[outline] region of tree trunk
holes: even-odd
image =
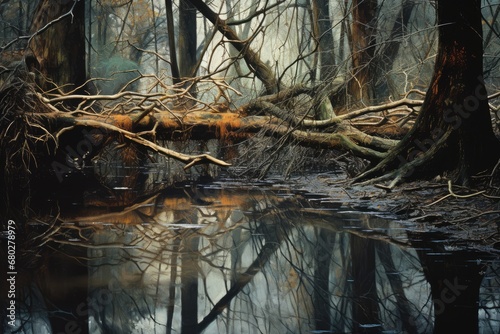
[[[184,88],[189,88],[189,92],[192,97],[196,97],[196,85],[192,82],[188,79],[196,76],[197,54],[196,56],[197,48],[197,29],[196,18],[197,12],[195,7],[188,0],[181,0],[179,4],[179,31],[178,46],[179,74],[184,80],[188,80],[184,84]],[[194,105],[194,101],[191,99],[185,101],[188,105],[185,106]]]
[[[333,79],[335,72],[335,66],[334,43],[333,35],[329,12],[329,1],[325,0],[313,0],[312,4],[314,23],[314,30],[316,38],[319,40],[320,66],[320,81],[328,81]]]
[[[54,84],[66,92],[70,91],[84,84],[86,79],[85,46],[85,1],[55,1],[43,0],[39,4],[35,14],[31,29],[36,35],[30,43],[30,49],[37,62],[37,68],[44,79],[39,79],[42,89],[52,89]]]
[[[352,72],[353,78],[349,80],[349,92],[354,102],[362,101],[368,103],[374,96],[371,71],[371,62],[375,55],[376,35],[376,28],[375,23],[377,7],[377,0],[353,0],[352,25],[351,31],[352,47],[351,53],[352,57]]]
[[[169,48],[170,64],[172,77],[174,85],[180,83],[180,76],[179,69],[176,52],[175,40],[175,36],[173,16],[173,9],[172,0],[166,0],[165,3],[166,8],[167,24]]]
[[[180,76],[189,78],[195,75],[194,71],[197,63],[196,51],[197,49],[197,38],[196,9],[188,0],[181,0],[179,6],[179,37],[178,41],[179,63],[179,68]]]
[[[384,178],[395,177],[393,184],[402,177],[411,178],[431,177],[446,172],[455,182],[466,184],[473,175],[493,167],[500,156],[500,144],[493,132],[486,91],[482,77],[483,59],[482,29],[480,0],[467,1],[458,6],[453,0],[441,0],[437,1],[439,39],[438,50],[433,77],[421,110],[415,124],[409,133],[387,157],[376,167],[361,175],[358,179],[386,174]]]
[[[336,71],[334,49],[334,41],[329,11],[329,1],[325,0],[311,0],[313,16],[312,16],[315,37],[319,42],[319,53],[320,67],[319,65],[320,79],[321,82],[325,87],[322,94],[318,94],[318,99],[323,106],[319,108],[315,108],[315,119],[331,119],[334,115],[333,108],[330,103],[331,102],[324,97],[325,94],[329,94],[336,75]]]

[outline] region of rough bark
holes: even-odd
[[[43,0],[39,4],[35,14],[31,29],[34,36],[29,46],[32,54],[37,63],[37,69],[46,80],[41,79],[39,83],[45,90],[59,86],[63,91],[67,92],[83,85],[86,79],[85,44],[85,1],[55,1]]]
[[[351,30],[351,42],[352,48],[351,52],[352,58],[352,79],[349,80],[349,92],[354,102],[360,101],[369,102],[374,96],[372,79],[373,81],[371,62],[375,55],[376,35],[376,29],[375,22],[377,6],[377,0],[354,0],[352,13],[353,19]]]
[[[195,75],[194,71],[197,63],[196,51],[197,49],[197,38],[196,9],[188,0],[184,0],[179,2],[179,37],[178,41],[179,63],[179,68],[180,76],[189,78]]]
[[[445,173],[454,181],[463,184],[468,183],[473,175],[493,167],[500,157],[500,145],[493,132],[488,103],[488,98],[482,77],[483,63],[483,51],[480,0],[469,1],[458,7],[453,0],[441,0],[437,1],[439,39],[438,50],[433,76],[420,113],[411,131],[379,165],[361,175],[358,179],[386,174],[379,180],[393,178],[393,185],[402,178],[414,178],[431,177]]]

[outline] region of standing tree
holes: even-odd
[[[377,176],[377,181],[393,179],[389,187],[393,187],[401,178],[431,177],[445,172],[454,181],[466,185],[473,175],[492,168],[500,157],[500,144],[493,132],[486,90],[482,77],[483,69],[483,49],[481,11],[481,0],[464,1],[459,7],[453,0],[437,0],[437,6],[439,41],[433,77],[421,110],[414,126],[405,137],[378,165],[359,176],[357,180]]]
[[[197,10],[188,0],[181,0],[179,4],[179,34],[178,43],[179,75],[185,80],[184,87],[189,89],[191,96],[196,97],[196,85],[188,79],[196,76],[198,58],[197,60]],[[189,104],[194,105],[194,101],[190,100]]]
[[[319,41],[320,75],[320,80],[322,81],[333,80],[335,75],[335,65],[334,42],[333,32],[330,15],[329,1],[323,0],[313,0],[311,4],[313,13],[314,34]]]
[[[395,59],[397,58],[399,50],[402,44],[402,40],[408,29],[408,25],[416,4],[414,0],[404,0],[393,24],[388,38],[378,50],[377,50],[374,61],[374,72],[377,82],[375,82],[375,90],[376,94],[375,98],[384,97],[391,95],[389,74],[393,67]],[[393,92],[392,96],[396,96],[397,92]]]
[[[352,68],[353,76],[349,83],[349,93],[351,94],[353,101],[363,101],[366,103],[374,98],[372,79],[372,74],[371,61],[375,55],[376,45],[376,34],[377,0],[353,0],[351,39]]]
[[[197,28],[196,19],[197,12],[195,7],[188,1],[183,0],[179,4],[179,37],[178,41],[179,59],[179,70],[181,77],[193,77],[195,74],[195,70],[197,62]]]
[[[34,36],[29,46],[37,64],[37,69],[44,78],[40,83],[43,89],[53,88],[51,82],[65,91],[70,91],[83,85],[86,79],[85,44],[85,1],[76,0],[72,1],[57,1],[41,0],[35,13],[31,29]]]

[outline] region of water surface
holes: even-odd
[[[340,203],[323,200],[322,195],[290,190],[285,187],[254,184],[241,185],[222,182],[199,186],[191,184],[167,190],[123,208],[80,207],[50,220],[31,220],[29,230],[32,235],[23,245],[18,261],[25,261],[17,276],[18,304],[16,327],[3,323],[7,332],[30,333],[353,333],[452,333],[458,328],[464,333],[496,333],[500,331],[498,262],[495,257],[459,247],[451,247],[445,237],[411,224],[380,217],[372,213],[351,211]]]

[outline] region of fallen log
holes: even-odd
[[[188,156],[163,148],[150,140],[158,137],[169,140],[207,140],[211,139],[232,140],[244,139],[261,132],[268,136],[281,137],[287,136],[304,146],[318,148],[324,148],[351,151],[358,156],[372,160],[381,159],[385,156],[385,152],[396,144],[397,140],[391,140],[365,134],[353,127],[347,125],[338,129],[339,131],[331,133],[299,129],[285,123],[281,119],[270,116],[242,116],[237,113],[216,113],[209,111],[196,111],[185,113],[163,112],[151,113],[141,118],[139,122],[134,121],[140,116],[139,112],[122,115],[85,115],[77,116],[62,112],[54,112],[43,115],[57,130],[56,138],[71,128],[85,127],[97,129],[107,133],[115,133],[123,135],[126,139],[175,159],[186,163],[185,169],[200,163],[212,163],[222,166],[230,165],[218,159],[206,155],[198,156]]]

